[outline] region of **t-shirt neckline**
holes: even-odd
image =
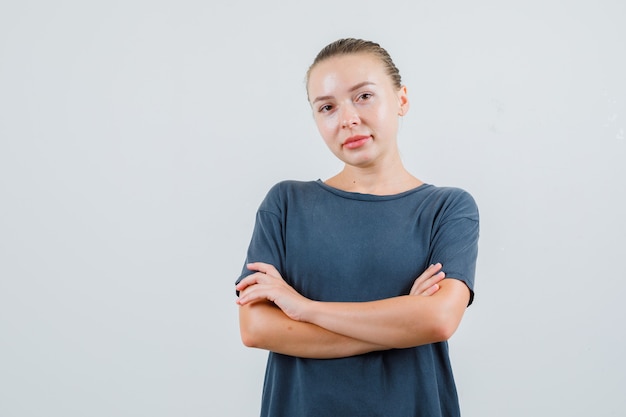
[[[427,183],[423,183],[417,187],[395,194],[385,195],[381,195],[362,193],[346,191],[330,186],[322,181],[321,179],[318,179],[314,182],[325,190],[344,198],[367,201],[384,201],[398,199],[418,192],[424,189],[431,187],[432,185]]]

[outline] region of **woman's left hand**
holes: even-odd
[[[441,263],[436,263],[438,264],[431,265],[416,279],[410,291],[410,295],[415,295],[430,296],[437,292],[440,288],[439,282],[445,278],[445,273],[441,271],[442,267]]]
[[[278,306],[291,319],[300,321],[304,307],[310,300],[300,294],[283,280],[281,275],[273,265],[260,262],[247,264],[247,268],[256,272],[244,278],[235,287],[240,293],[236,303],[241,306],[263,300],[269,300]]]

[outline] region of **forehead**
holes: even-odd
[[[367,81],[372,82],[378,85],[388,83],[391,85],[391,79],[387,74],[384,65],[378,57],[368,53],[342,55],[329,58],[317,64],[311,71],[309,77],[308,89],[311,96],[322,94],[329,94],[341,90],[348,89],[358,83]]]

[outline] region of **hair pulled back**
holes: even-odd
[[[401,77],[398,69],[393,62],[388,52],[377,43],[365,40],[353,38],[344,38],[335,41],[324,47],[318,54],[309,68],[306,74],[306,81],[308,86],[310,74],[313,68],[321,62],[330,58],[338,56],[365,53],[373,55],[381,61],[385,67],[387,73],[391,79],[393,84],[396,89],[402,88]]]

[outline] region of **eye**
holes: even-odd
[[[329,104],[327,104],[322,106],[317,110],[321,113],[330,112],[328,111],[332,110],[332,106]]]
[[[373,95],[372,93],[367,93],[367,92],[359,95],[357,99],[359,101],[366,101],[370,99]]]

